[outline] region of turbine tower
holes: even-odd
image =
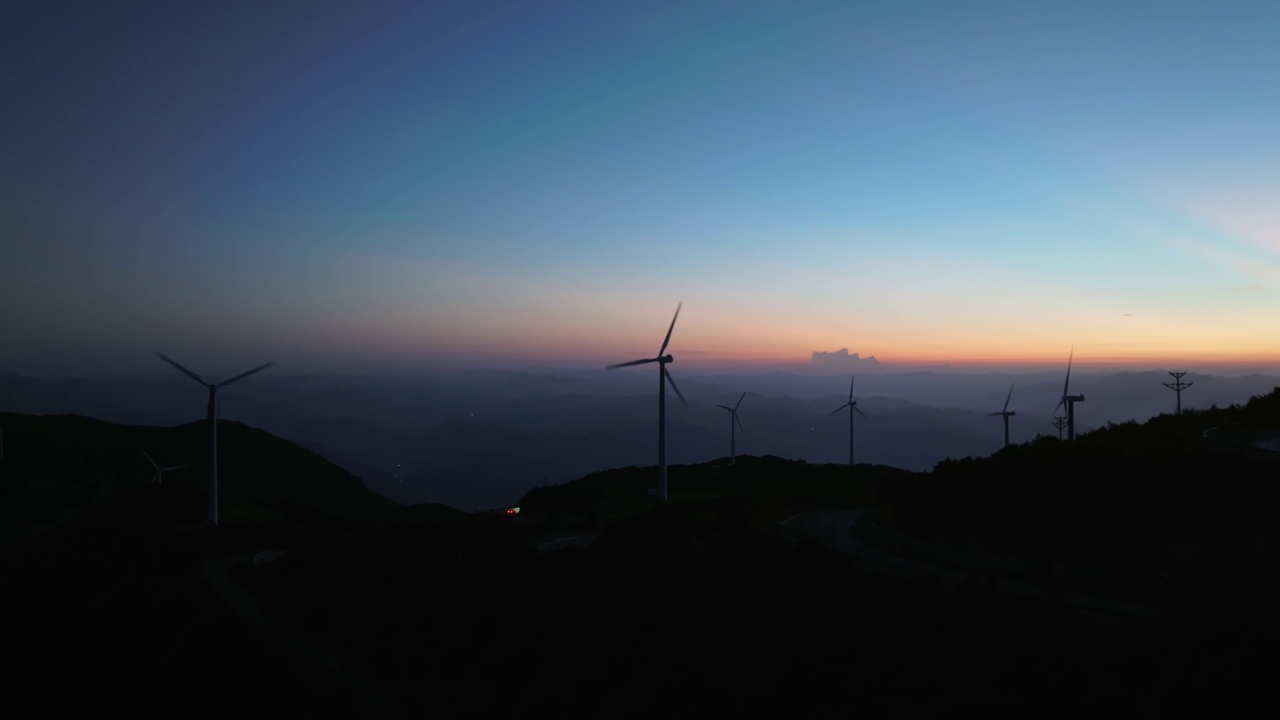
[[[1174,383],[1166,382],[1162,384],[1167,387],[1174,390],[1176,394],[1176,415],[1180,415],[1181,411],[1181,406],[1180,399],[1181,391],[1192,386],[1193,382],[1183,382],[1181,378],[1187,374],[1186,372],[1176,372],[1170,371],[1167,373],[1174,377]]]
[[[1010,401],[1013,388],[1013,383],[1011,387],[1002,411],[990,413],[989,416],[1002,416],[1004,425],[1004,446],[1006,447],[1010,444],[1009,433],[1009,418],[1016,415],[1016,411],[1009,411],[1008,406]]]
[[[730,413],[731,445],[731,465],[736,465],[735,430],[735,422],[737,423],[737,427],[741,429],[741,424],[738,415],[738,408],[745,397],[745,391],[733,408],[725,405],[718,405],[718,407],[725,409]]]
[[[675,323],[682,306],[682,301],[678,306],[670,326],[659,351],[656,357],[643,359],[607,366],[607,370],[657,362],[659,366],[658,423],[658,479],[657,496],[662,502],[668,499],[667,484],[665,416],[665,390],[668,382],[682,403],[687,407],[687,403],[667,370],[666,365],[674,361],[673,355],[663,355],[668,346]]]
[[[141,450],[155,470],[155,474],[152,479],[153,484],[162,484],[163,472],[175,470],[187,467],[186,465],[161,468],[158,465],[145,450]]]
[[[1074,404],[1085,400],[1084,395],[1069,395],[1069,380],[1074,348],[1073,347],[1069,356],[1069,360],[1063,394],[1055,410],[1065,405],[1067,412],[1067,440],[1073,442],[1075,438],[1074,411]]]
[[[853,392],[855,376],[851,376],[851,383],[848,402],[828,414],[833,415],[846,408],[849,408],[850,412],[849,451],[849,464],[852,468],[854,464],[854,413],[861,414],[864,418],[868,416],[863,411],[857,408],[857,403],[853,399]]]
[[[209,464],[208,509],[208,525],[217,526],[219,522],[218,501],[217,452],[217,417],[218,403],[216,394],[219,387],[224,387],[272,366],[275,362],[269,362],[235,376],[219,384],[207,382],[198,375],[156,350],[155,355],[208,389],[207,418],[208,422],[210,459]]]

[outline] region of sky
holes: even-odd
[[[189,365],[235,372],[271,358],[296,370],[599,364],[655,355],[678,302],[684,303],[669,349],[682,365],[809,364],[813,352],[845,348],[890,366],[1062,364],[1073,346],[1076,364],[1247,363],[1280,368],[1280,92],[1280,5],[1273,2],[822,2],[357,2],[73,3],[5,2],[0,25],[0,370],[34,373],[164,372],[150,352],[157,348]]]

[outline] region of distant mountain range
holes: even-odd
[[[530,487],[567,481],[596,470],[656,462],[656,403],[652,373],[627,371],[548,374],[472,370],[407,378],[332,374],[255,376],[219,394],[223,417],[257,427],[309,449],[358,476],[368,488],[402,503],[436,502],[470,510],[513,504]],[[990,454],[1003,443],[1003,423],[987,414],[1000,409],[1013,382],[1011,438],[1014,443],[1057,432],[1049,422],[1063,386],[1058,374],[952,374],[920,372],[858,375],[856,397],[869,418],[856,418],[855,460],[925,471],[942,459]],[[848,375],[817,376],[785,373],[714,373],[672,369],[690,405],[686,408],[668,393],[668,446],[670,463],[703,462],[729,456],[728,414],[716,404],[732,404],[745,390],[737,452],[825,462],[848,461],[848,413],[828,415],[848,398]],[[129,425],[181,426],[203,417],[205,392],[181,375],[122,380],[41,379],[3,373],[0,377],[0,409],[31,414],[76,414]],[[1173,411],[1173,393],[1161,384],[1170,377],[1156,371],[1101,374],[1073,373],[1071,391],[1087,397],[1077,408],[1077,431]],[[1280,386],[1280,377],[1254,375],[1239,377],[1187,375],[1193,386],[1182,395],[1184,408],[1240,403]],[[200,457],[198,431],[191,452]]]

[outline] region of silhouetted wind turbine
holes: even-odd
[[[667,501],[666,435],[665,430],[665,390],[668,382],[683,405],[688,405],[665,366],[674,361],[673,356],[663,354],[668,346],[675,323],[682,306],[682,301],[678,306],[670,326],[659,351],[657,357],[638,360],[607,366],[608,370],[656,362],[659,366],[658,443],[658,484],[657,493],[659,500]]]
[[[851,376],[851,383],[848,402],[834,410],[828,416],[833,415],[848,407],[850,411],[849,455],[849,463],[851,467],[854,465],[854,412],[860,414],[864,417],[868,417],[864,412],[857,408],[857,403],[853,399],[853,390],[855,377]]]
[[[155,470],[155,474],[152,479],[153,483],[158,484],[162,484],[163,472],[180,469],[188,466],[185,465],[161,468],[158,465],[145,450],[141,450]]]
[[[210,459],[209,467],[208,510],[208,523],[214,527],[219,523],[218,503],[217,442],[217,415],[218,403],[216,394],[219,387],[224,387],[272,366],[275,362],[269,362],[235,376],[219,384],[209,383],[192,371],[156,350],[154,354],[208,389],[207,418],[208,422]]]
[[[988,416],[1002,416],[1004,424],[1004,446],[1006,447],[1010,444],[1009,433],[1009,417],[1017,415],[1015,411],[1009,411],[1008,407],[1014,385],[1012,384],[1002,411],[991,413]]]
[[[1055,410],[1065,405],[1067,412],[1067,441],[1074,441],[1075,437],[1074,414],[1074,404],[1085,400],[1084,395],[1069,395],[1068,393],[1071,363],[1073,359],[1073,345],[1069,356],[1069,360],[1063,394]]]
[[[741,429],[741,424],[738,415],[738,409],[746,395],[745,391],[733,408],[725,405],[718,405],[718,407],[725,409],[730,413],[731,443],[731,465],[736,465],[735,432],[735,422],[737,423],[737,427]]]

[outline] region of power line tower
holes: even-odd
[[[1062,439],[1063,430],[1067,424],[1067,416],[1055,416],[1051,424],[1052,424],[1058,429],[1059,435],[1059,439]]]
[[[1180,399],[1181,391],[1192,386],[1193,382],[1183,382],[1181,378],[1188,373],[1184,372],[1177,372],[1169,371],[1169,373],[1174,379],[1173,383],[1166,382],[1162,384],[1167,387],[1174,390],[1176,394],[1176,415],[1180,415],[1181,411],[1181,404]]]

